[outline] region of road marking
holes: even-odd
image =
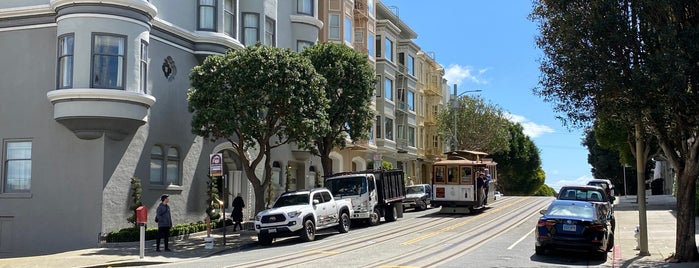
[[[512,244],[512,245],[507,248],[507,250],[511,250],[514,247],[519,243],[525,239],[526,237],[531,235],[531,233],[535,231],[535,228],[534,228],[528,233],[527,233],[524,235],[518,240]]]
[[[340,252],[334,251],[326,251],[318,250],[314,250],[312,251],[306,251],[306,253],[311,254],[327,254],[329,255],[340,254]]]
[[[415,243],[432,237],[445,232],[453,230],[468,223],[481,218],[473,217],[461,222],[430,233],[420,236],[405,242],[401,243],[401,245],[410,245]],[[499,207],[491,211],[490,212],[490,213],[499,211],[503,209],[518,203],[512,203],[512,202],[504,206],[500,207]]]
[[[620,245],[615,243],[614,247],[613,248],[614,253],[613,256],[612,267],[621,267],[622,261]]]

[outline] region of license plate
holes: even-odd
[[[562,231],[574,231],[572,232],[576,231],[576,225],[564,224],[562,229],[564,230]]]
[[[273,229],[269,229],[268,232],[271,233],[276,233],[277,229],[276,231],[276,228],[271,228]]]

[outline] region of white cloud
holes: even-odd
[[[547,133],[553,133],[556,131],[550,127],[545,125],[541,125],[530,121],[526,118],[524,116],[506,113],[504,117],[513,122],[522,124],[523,129],[523,133],[531,138],[535,138]]]
[[[444,76],[447,80],[448,84],[454,84],[461,85],[463,81],[468,81],[477,84],[488,84],[485,80],[480,77],[486,73],[488,69],[482,69],[476,70],[471,66],[462,66],[455,64],[451,64],[453,65],[448,66],[445,72]]]

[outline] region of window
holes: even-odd
[[[369,130],[368,137],[368,139],[367,139],[370,144],[373,144],[374,142],[374,135],[373,130],[374,132],[374,128],[372,125]]]
[[[374,35],[370,33],[368,33],[367,38],[367,47],[368,55],[373,58],[375,53],[374,49],[375,43]]]
[[[435,135],[433,137],[433,148],[438,148],[439,146],[439,136]]]
[[[31,178],[32,156],[32,141],[9,141],[4,143],[5,151],[4,171],[3,192],[6,193],[14,193],[29,192],[31,189]]]
[[[444,183],[445,180],[444,179],[445,167],[443,166],[436,166],[435,168],[434,166],[435,182],[436,183]]]
[[[259,40],[258,36],[259,32],[259,14],[253,13],[243,13],[243,44],[246,46],[251,46],[256,44]]]
[[[330,13],[329,18],[328,38],[332,40],[340,40],[340,15],[338,14],[331,14]]]
[[[385,92],[384,95],[385,99],[389,100],[393,100],[392,94],[393,86],[393,82],[391,79],[387,78],[385,78],[384,91]]]
[[[58,76],[57,87],[58,89],[65,88],[70,88],[72,87],[74,51],[74,34],[67,34],[59,37],[58,42],[58,70],[57,72]]]
[[[303,14],[313,16],[313,0],[297,0],[297,11],[299,14]]]
[[[392,46],[392,42],[390,39],[386,38],[385,41],[386,45],[385,52],[385,58],[392,62],[393,62],[394,58],[393,60]]]
[[[141,41],[140,56],[140,76],[139,74],[140,81],[139,86],[140,84],[140,92],[145,93],[147,93],[147,76],[148,54],[148,43],[143,40]]]
[[[160,145],[154,145],[151,150],[150,175],[150,180],[151,184],[164,185],[179,185],[180,181],[180,158],[178,149],[172,146]],[[167,154],[163,153],[167,150]]]
[[[416,94],[412,91],[408,90],[407,93],[407,105],[409,110],[414,112],[415,110],[414,94]]]
[[[368,13],[372,15],[374,15],[374,0],[369,0],[367,1],[368,9]]]
[[[381,84],[378,82],[381,81],[381,76],[377,75],[376,78],[374,85],[375,89],[374,91],[374,95],[377,97],[381,97]]]
[[[471,167],[461,167],[461,184],[472,185],[473,185],[472,172],[472,171]]]
[[[412,75],[410,76],[415,76],[414,69],[414,58],[412,55],[408,55],[407,60],[407,66],[408,74]]]
[[[391,140],[393,140],[393,119],[387,118],[386,117],[385,123],[386,135],[386,139]]]
[[[415,147],[415,128],[413,127],[408,127],[408,145],[412,147]]]
[[[302,51],[307,47],[313,46],[314,43],[309,41],[299,40],[297,42],[297,50],[298,52]]]
[[[458,171],[457,167],[448,167],[447,172],[447,183],[450,184],[458,184],[459,180],[458,175]]]
[[[216,0],[199,0],[199,7],[198,5],[199,13],[199,24],[198,26],[199,30],[210,31],[216,31]]]
[[[378,139],[382,138],[382,125],[381,116],[377,116],[376,119],[376,136]]]
[[[268,46],[274,46],[276,45],[275,40],[275,21],[272,19],[266,16],[265,21],[265,35],[264,44]]]
[[[233,0],[224,0],[224,33],[227,35],[236,38],[236,2]]]
[[[345,19],[345,23],[344,28],[345,26],[344,33],[344,40],[349,43],[353,42],[352,41],[352,32],[353,34],[352,26],[352,22],[351,18],[347,17]]]
[[[96,88],[125,89],[123,84],[125,72],[125,57],[126,51],[125,36],[106,35],[94,34],[93,39],[92,64],[92,82],[91,87]]]

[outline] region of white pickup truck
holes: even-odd
[[[302,190],[284,193],[279,197],[271,208],[258,213],[255,218],[255,227],[258,237],[258,242],[262,245],[267,245],[271,244],[274,238],[279,237],[294,236],[298,235],[304,241],[311,241],[315,239],[316,232],[320,230],[335,227],[341,233],[345,233],[349,231],[350,227],[350,216],[352,212],[351,200],[335,200],[329,190],[322,188],[308,190]]]

